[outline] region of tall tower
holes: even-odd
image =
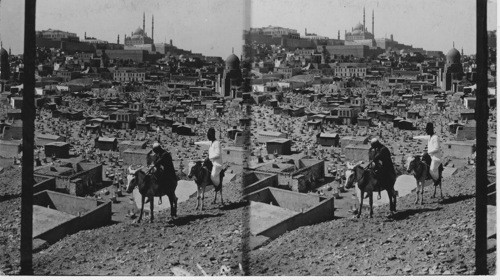
[[[366,31],[365,18],[365,7],[363,7],[363,31]]]
[[[374,10],[372,10],[372,34],[375,39],[374,30]]]
[[[118,33],[117,38],[117,44],[120,44],[120,37]]]
[[[154,15],[152,15],[152,30],[151,37],[153,41],[154,44]]]
[[[340,30],[338,30],[338,40],[340,40]]]
[[[143,30],[145,33],[145,12],[143,12]]]

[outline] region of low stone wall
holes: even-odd
[[[243,195],[245,195],[262,189],[269,186],[273,187],[277,187],[278,185],[278,175],[274,175],[263,173],[253,172],[253,174],[251,175],[246,175],[249,176],[255,176],[258,181],[252,183],[247,186],[244,187]],[[249,182],[253,181],[250,178]]]
[[[359,161],[363,161],[368,162],[369,160],[369,156],[368,152],[369,150],[369,146],[365,145],[348,145],[344,150],[345,157],[347,161],[357,162]]]
[[[53,209],[76,216],[75,218],[60,224],[38,235],[33,237],[34,238],[45,240],[49,243],[54,243],[61,239],[67,235],[75,233],[81,230],[95,228],[109,224],[111,221],[112,210],[110,201],[106,202],[78,197],[61,193],[50,191],[44,191],[35,194],[33,197],[34,201],[33,204]]]
[[[290,191],[273,188],[265,188],[265,189],[252,193],[247,196],[249,200],[267,203],[272,203],[286,209],[299,212],[301,212],[272,226],[256,234],[259,236],[264,236],[272,239],[277,237],[288,231],[290,231],[302,226],[314,224],[329,220],[334,218],[334,198],[326,198],[318,196],[306,194],[302,194]]]
[[[56,188],[56,182],[55,178],[51,177],[35,175],[39,181],[39,183],[36,183],[33,187],[33,193],[36,193],[47,190],[55,190]]]

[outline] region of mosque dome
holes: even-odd
[[[358,30],[363,31],[363,29],[364,29],[362,24],[360,23],[359,23],[354,27],[354,31]]]
[[[228,56],[225,62],[226,66],[226,69],[233,70],[239,70],[240,68],[240,61],[238,57],[236,55],[232,54],[229,56]]]
[[[144,32],[139,26],[133,33],[133,35],[143,35],[144,33]]]
[[[446,55],[446,62],[449,64],[456,63],[460,63],[460,60],[461,56],[458,50],[454,48],[452,48]]]

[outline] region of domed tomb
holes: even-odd
[[[238,57],[236,55],[232,54],[226,59],[225,66],[226,64],[226,69],[231,70],[239,70],[240,68],[240,61]]]

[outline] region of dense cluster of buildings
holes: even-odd
[[[368,31],[365,18],[365,10],[363,7],[363,22],[355,25],[350,31],[344,30],[344,39],[341,39],[341,32],[339,29],[337,38],[331,38],[313,33],[308,33],[306,28],[303,37],[296,31],[298,30],[275,26],[271,26],[260,28],[255,28],[245,31],[244,37],[248,44],[255,44],[279,45],[284,49],[288,51],[292,51],[296,49],[315,49],[317,54],[326,54],[331,57],[338,56],[364,58],[375,57],[387,51],[392,50],[397,51],[404,50],[408,52],[418,52],[430,55],[442,55],[441,51],[425,51],[421,48],[416,48],[411,45],[406,45],[395,41],[392,33],[389,38],[375,38],[375,18],[374,11],[372,11],[372,17],[371,32]]]
[[[146,15],[141,27],[113,43],[84,35],[82,40],[75,33],[50,29],[37,32],[36,103],[37,111],[37,172],[46,176],[63,176],[65,186],[74,193],[82,193],[97,181],[96,172],[105,176],[120,173],[122,168],[131,164],[147,164],[150,144],[154,141],[165,143],[172,152],[176,167],[182,170],[189,158],[201,157],[204,152],[193,147],[194,141],[204,139],[207,128],[215,127],[223,143],[224,157],[228,163],[253,170],[257,177],[274,177],[274,186],[308,192],[320,183],[325,173],[339,170],[346,160],[359,160],[367,157],[369,135],[376,135],[382,139],[411,139],[426,121],[433,121],[443,137],[449,159],[467,159],[473,156],[476,65],[474,56],[466,56],[453,47],[445,55],[439,51],[427,51],[387,39],[375,38],[375,16],[372,10],[371,33],[366,25],[363,9],[363,22],[333,39],[306,31],[303,37],[294,29],[271,26],[246,30],[242,58],[230,53],[226,59],[197,54],[154,40],[154,16],[151,22],[151,34],[146,33]],[[0,119],[0,157],[18,161],[22,133],[21,108],[23,101],[22,75],[23,71],[22,56],[12,56],[4,48],[0,48],[0,98],[4,109]],[[400,162],[406,153],[417,150],[419,145],[404,147],[405,143],[390,143],[395,162]],[[496,102],[495,67],[490,67],[489,103],[493,110]],[[73,159],[71,166],[57,160],[65,158]],[[243,108],[251,106],[251,112],[247,114]],[[73,174],[93,174],[76,178]],[[490,122],[497,122],[493,113]],[[490,144],[494,145],[492,133]]]

